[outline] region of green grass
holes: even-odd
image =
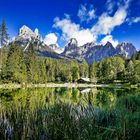
[[[74,107],[68,104],[60,103],[55,105],[54,107],[38,106],[32,111],[30,110],[24,110],[20,105],[18,108],[14,107],[10,110],[5,111],[0,113],[0,133],[1,139],[39,139],[45,139],[60,140],[58,139],[65,140],[82,140],[105,139],[130,139],[130,140],[139,138],[140,124],[140,114],[137,109],[135,110],[133,108],[138,101],[133,102],[132,98],[130,102],[129,103],[128,99],[119,102],[123,105],[126,105],[128,100],[127,110],[125,110],[126,114],[118,110],[114,110],[110,112],[100,111],[96,114],[94,110],[88,110],[82,107],[82,111],[77,109],[81,106]]]

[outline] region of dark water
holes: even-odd
[[[131,89],[109,88],[78,89],[74,88],[35,88],[33,89],[22,89],[0,90],[0,139],[59,139],[61,136],[61,139],[90,139],[94,138],[99,139],[105,134],[104,139],[108,139],[108,135],[111,135],[112,139],[131,139],[134,134],[136,140],[139,136],[140,124],[140,89]],[[88,125],[92,125],[93,123],[102,128],[106,129],[100,130],[99,134],[95,133],[91,133],[96,130],[91,126],[90,130]],[[82,126],[84,122],[84,126],[85,130],[89,133],[87,138],[87,135],[80,134],[77,129],[80,129]],[[64,134],[60,133],[60,130],[64,132]],[[78,121],[78,124],[75,123]],[[78,128],[75,130],[73,129]]]

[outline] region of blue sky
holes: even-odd
[[[7,24],[8,30],[11,38],[17,35],[19,29],[22,25],[26,25],[33,30],[38,27],[39,32],[42,36],[46,44],[56,43],[63,47],[68,40],[73,37],[77,39],[79,46],[84,44],[88,42],[94,41],[96,43],[100,43],[105,44],[108,40],[115,46],[120,42],[130,42],[134,44],[138,50],[140,47],[140,0],[19,0],[2,0],[0,3],[0,23],[4,18]]]

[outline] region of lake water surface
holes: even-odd
[[[0,139],[52,139],[71,139],[75,140],[86,139],[133,139],[135,136],[135,139],[139,138],[140,134],[140,89],[133,89],[129,88],[125,89],[121,88],[89,88],[85,89],[81,88],[77,89],[78,88],[30,88],[28,89],[16,89],[0,90]]]

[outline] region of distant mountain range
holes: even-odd
[[[108,42],[104,45],[100,45],[93,43],[95,42],[88,43],[82,46],[78,47],[76,39],[71,39],[69,43],[65,46],[65,49],[62,55],[72,57],[70,58],[75,58],[79,60],[85,59],[88,63],[92,63],[94,61],[99,61],[103,58],[111,57],[117,55],[121,55],[129,59],[129,57],[130,59],[135,52],[136,54],[136,48],[130,43],[121,43],[116,46],[118,47],[113,47],[113,45],[109,42]]]
[[[124,43],[124,42],[119,44],[115,47],[109,42],[108,41],[105,45],[97,44],[93,43],[95,42],[88,43],[84,45],[79,47],[76,39],[74,38],[70,39],[70,40],[65,47],[64,50],[56,45],[57,44],[46,45],[43,40],[40,34],[39,33],[38,29],[35,29],[34,33],[31,29],[24,25],[22,28],[20,28],[18,36],[11,42],[13,42],[17,44],[23,48],[23,51],[27,51],[30,43],[33,43],[36,51],[39,56],[50,57],[54,58],[67,59],[75,59],[79,61],[82,61],[84,58],[87,62],[88,63],[97,62],[101,60],[102,58],[113,57],[111,56],[121,55],[129,59],[129,57],[130,59],[135,52],[136,54],[136,49],[134,45],[130,43]]]

